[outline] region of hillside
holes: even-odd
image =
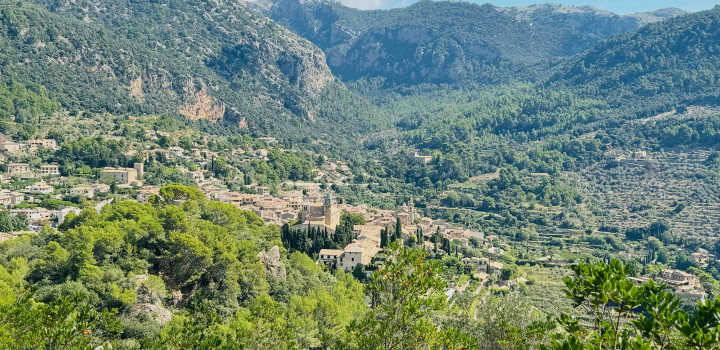
[[[590,6],[538,5],[508,8],[457,1],[421,1],[410,7],[384,11],[361,11],[327,0],[0,0],[0,350],[53,349],[181,350],[192,349],[384,350],[613,349],[720,349],[720,8],[692,14],[673,8],[621,16]]]
[[[363,78],[381,77],[391,83],[417,84],[422,83],[452,83],[472,79],[483,84],[505,82],[512,79],[536,78],[543,75],[549,66],[537,64],[580,53],[598,41],[626,31],[634,30],[646,23],[664,19],[681,13],[674,10],[623,17],[591,7],[572,7],[548,4],[522,8],[501,8],[490,5],[479,5],[463,2],[444,2],[422,1],[408,7],[384,11],[364,11],[349,8],[334,2],[318,1],[279,0],[263,3],[265,14],[316,44],[326,52],[329,64],[335,73],[347,81]]]
[[[517,7],[499,8],[521,21],[527,22],[536,27],[550,29],[561,38],[561,46],[554,52],[558,56],[565,57],[574,55],[585,51],[598,41],[606,39],[618,34],[636,30],[644,25],[669,19],[687,13],[682,10],[674,8],[663,9],[645,13],[639,13],[623,16],[591,6],[568,6],[556,4],[543,4],[524,7]]]
[[[69,109],[119,113],[166,113],[184,116],[192,120],[224,121],[233,126],[244,118],[252,132],[271,133],[300,141],[309,135],[320,138],[341,121],[347,125],[366,125],[350,107],[342,120],[333,109],[338,100],[352,98],[326,66],[324,53],[309,42],[267,19],[253,13],[237,2],[222,3],[182,1],[157,2],[79,1],[68,2],[56,1],[44,3],[48,9],[28,2],[5,3],[0,9],[1,25],[0,38],[3,77],[44,85],[51,96]],[[288,132],[297,126],[309,132],[304,135]],[[369,110],[364,106],[355,110]]]
[[[690,14],[659,23],[650,24],[637,31],[624,34],[599,43],[584,53],[571,59],[550,81],[556,86],[581,87],[589,94],[597,95],[601,94],[618,105],[622,104],[626,107],[635,105],[637,111],[645,110],[666,109],[679,103],[704,103],[716,101],[720,89],[718,85],[720,57],[720,7],[716,7],[712,10]]]

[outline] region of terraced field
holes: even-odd
[[[602,163],[571,177],[582,190],[584,195],[601,208],[603,212],[598,219],[599,222],[617,226],[621,228],[644,226],[658,219],[667,219],[675,233],[682,236],[699,237],[717,236],[720,231],[720,189],[718,185],[719,175],[717,171],[709,168],[703,163],[711,152],[710,150],[695,150],[687,151],[676,150],[653,153],[650,160],[634,161],[621,160],[616,168],[605,169]],[[675,212],[676,207],[681,204],[685,207],[681,211]]]

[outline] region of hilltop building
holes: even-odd
[[[426,164],[431,162],[433,157],[431,156],[425,156],[421,155],[417,152],[416,151],[412,157],[412,159],[415,161],[422,164]]]

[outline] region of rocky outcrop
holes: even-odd
[[[143,82],[141,77],[139,75],[138,77],[130,81],[130,84],[129,89],[130,95],[134,97],[140,101],[144,100],[143,86]]]
[[[149,280],[150,276],[146,275],[137,275],[133,277],[135,284],[135,292],[137,296],[137,303],[132,306],[126,313],[127,317],[136,318],[141,315],[145,318],[153,321],[161,325],[163,325],[172,320],[173,315],[171,311],[163,307],[163,297],[166,292],[162,284],[158,285],[150,286]],[[158,288],[163,290],[157,290]]]
[[[284,264],[281,259],[279,249],[277,245],[271,248],[268,252],[262,251],[256,255],[265,268],[268,276],[271,276],[276,279],[284,281],[286,278],[286,272]]]
[[[218,101],[206,93],[204,88],[196,88],[192,80],[190,80],[185,87],[186,104],[180,108],[180,113],[189,119],[194,120],[204,119],[209,121],[216,122],[224,117],[226,108],[224,103]]]
[[[133,305],[127,313],[127,316],[135,318],[141,315],[143,315],[161,325],[165,324],[172,320],[173,315],[172,312],[158,304],[148,303],[137,303]]]
[[[238,122],[238,128],[241,130],[247,130],[249,127],[246,118],[242,117]]]

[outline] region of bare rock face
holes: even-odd
[[[267,275],[271,276],[275,279],[284,281],[286,278],[286,270],[282,261],[280,257],[279,247],[276,245],[271,248],[269,252],[261,251],[257,256],[265,267]]]
[[[139,75],[138,77],[130,81],[129,91],[131,96],[135,97],[137,100],[142,101],[144,100],[143,86],[143,82],[141,77]]]
[[[185,85],[185,92],[188,97],[188,102],[181,108],[179,112],[186,117],[192,120],[196,120],[203,119],[216,122],[225,116],[225,104],[216,100],[205,92],[205,88],[196,89],[192,79]]]
[[[238,126],[240,130],[247,130],[249,127],[245,117],[244,119],[244,117],[240,119],[238,123]]]

